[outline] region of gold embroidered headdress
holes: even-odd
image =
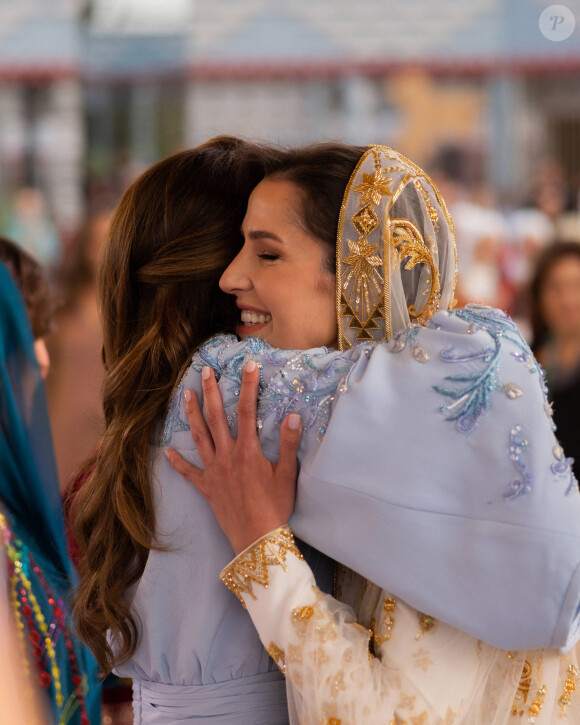
[[[420,168],[392,149],[373,145],[363,154],[348,183],[342,203],[337,236],[337,307],[340,349],[347,349],[357,342],[385,340],[411,323],[423,324],[439,309],[449,309],[453,304],[456,275],[456,258],[453,223],[441,195],[431,180]]]

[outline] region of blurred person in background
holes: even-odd
[[[42,378],[46,380],[50,369],[51,361],[45,338],[55,329],[54,316],[54,305],[47,277],[40,263],[28,252],[18,244],[4,237],[0,237],[0,259],[5,265],[24,298],[34,338],[34,347]]]
[[[557,435],[566,455],[574,459],[573,467],[576,477],[580,476],[580,244],[573,241],[559,241],[548,246],[538,258],[530,286],[530,312],[533,337],[532,348],[545,371],[549,395],[553,405],[554,422],[557,427]]]
[[[502,277],[502,262],[507,231],[504,216],[497,207],[497,202],[490,188],[480,183],[470,191],[456,185],[449,208],[454,220],[457,248],[460,262],[456,294],[460,306],[472,301],[508,310],[511,297]]]
[[[30,710],[39,723],[70,725],[100,725],[100,687],[96,675],[96,664],[90,653],[77,639],[72,629],[69,602],[75,580],[74,569],[67,552],[62,508],[43,386],[34,335],[44,331],[49,323],[46,313],[52,308],[46,294],[48,287],[37,262],[6,239],[1,241],[0,248],[7,262],[0,261],[0,467],[0,599],[2,657],[13,655],[17,661],[11,670],[12,680],[16,689],[0,701],[0,721],[29,723],[31,714],[22,715],[22,710]]]
[[[62,255],[61,242],[58,231],[51,217],[45,195],[38,188],[25,186],[18,190],[15,194],[11,204],[3,214],[4,218],[2,228],[6,235],[28,250],[42,265],[51,277],[58,266]]]
[[[48,342],[53,365],[47,384],[47,394],[61,490],[66,490],[75,472],[94,450],[102,433],[104,425],[101,398],[103,376],[102,353],[102,329],[98,311],[96,292],[96,268],[98,255],[106,239],[112,212],[107,208],[91,214],[68,250],[59,275],[59,289],[62,305],[57,314],[58,327]]]

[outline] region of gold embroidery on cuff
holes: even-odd
[[[291,530],[288,525],[284,525],[264,536],[242,552],[220,573],[220,579],[238,598],[244,607],[243,593],[249,595],[252,599],[256,599],[253,589],[253,584],[255,583],[267,588],[269,583],[269,567],[278,565],[287,570],[285,562],[289,552],[293,554],[299,559],[304,559],[296,544]]]

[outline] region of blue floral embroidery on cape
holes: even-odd
[[[508,489],[503,495],[504,499],[512,500],[531,491],[532,485],[532,477],[523,457],[528,443],[523,434],[521,425],[516,425],[511,429],[509,439],[509,446],[510,458],[517,470],[519,475],[510,482]]]
[[[188,422],[183,420],[180,415],[180,405],[183,395],[183,380],[179,385],[170,402],[160,439],[159,438],[158,446],[164,447],[168,445],[174,432],[190,431],[190,427]]]
[[[290,412],[299,412],[304,430],[315,426],[318,440],[325,434],[335,396],[348,388],[349,373],[361,355],[369,354],[374,344],[359,345],[341,354],[331,351],[311,354],[303,351],[278,350],[259,338],[248,338],[241,344],[233,335],[221,335],[210,339],[194,355],[190,367],[199,373],[205,365],[213,369],[219,382],[228,422],[233,429],[236,425],[237,413],[231,409],[236,406],[239,395],[243,370],[250,359],[256,360],[260,368],[260,396],[258,408],[258,429],[262,429],[263,421],[272,416],[276,425],[280,424]],[[160,445],[167,445],[173,432],[189,430],[189,425],[179,415],[183,386],[182,382],[171,402]],[[271,368],[266,380],[263,372],[264,366]],[[233,345],[238,349],[232,352]]]
[[[456,422],[456,427],[460,432],[468,434],[474,431],[484,414],[489,410],[491,393],[500,389],[511,399],[518,397],[522,394],[521,388],[513,383],[502,385],[498,377],[498,368],[502,350],[502,338],[509,340],[518,348],[517,360],[526,363],[531,372],[539,372],[543,393],[546,398],[545,386],[539,366],[514,322],[501,311],[491,308],[478,305],[467,305],[467,307],[448,313],[469,323],[468,332],[472,333],[483,330],[489,334],[493,344],[473,353],[464,354],[451,347],[441,350],[441,360],[451,363],[457,363],[480,360],[484,363],[483,369],[444,377],[454,386],[435,385],[433,390],[455,401],[440,408],[448,420]]]
[[[568,495],[577,488],[578,484],[573,472],[572,466],[574,459],[570,457],[566,457],[562,448],[559,444],[554,446],[552,453],[556,461],[551,465],[551,469],[554,474],[560,477],[565,477],[569,479],[569,484],[566,491],[566,495]]]

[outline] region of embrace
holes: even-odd
[[[441,195],[426,173],[392,148],[328,143],[283,151],[220,136],[195,149],[171,156],[146,171],[125,193],[115,213],[98,273],[104,334],[106,431],[75,504],[77,537],[85,555],[74,607],[79,629],[103,669],[133,679],[135,723],[303,724],[485,725],[580,722],[578,651],[580,612],[580,494],[569,464],[556,440],[540,368],[513,322],[503,312],[475,305],[453,310],[456,267],[453,223]]]

